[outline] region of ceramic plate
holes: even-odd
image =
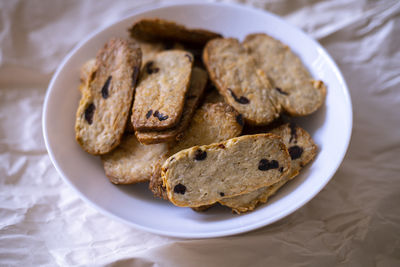
[[[76,46],[66,57],[54,75],[48,88],[43,110],[43,129],[46,145],[53,164],[65,181],[75,189],[82,198],[102,212],[137,228],[164,235],[187,238],[202,238],[223,236],[241,233],[270,224],[292,213],[313,198],[330,180],[341,163],[349,143],[352,127],[352,113],[351,102],[345,82],[338,68],[325,50],[315,41],[298,29],[272,14],[262,11],[238,5],[204,3],[206,4],[185,4],[144,9],[94,34]],[[291,47],[293,51],[299,55],[314,77],[323,80],[327,86],[327,97],[324,106],[313,115],[298,119],[298,123],[310,132],[319,147],[319,152],[314,162],[305,168],[298,177],[285,186],[266,204],[262,205],[252,212],[240,215],[232,214],[229,209],[222,207],[215,207],[206,212],[199,213],[187,208],[176,207],[168,202],[153,197],[146,184],[118,186],[111,184],[105,175],[100,159],[85,153],[75,141],[74,125],[76,111],[80,97],[79,87],[79,69],[86,60],[95,57],[96,51],[112,37],[128,37],[127,29],[137,20],[146,17],[157,17],[172,20],[190,27],[204,28],[221,33],[226,37],[235,37],[242,40],[248,33],[264,32],[282,41]]]

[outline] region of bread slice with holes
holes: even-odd
[[[231,38],[220,38],[209,41],[205,47],[203,53],[203,60],[211,79],[226,102],[236,109],[245,119],[249,124],[258,125],[265,125],[271,122],[279,116],[281,109],[273,92],[273,88],[264,72],[257,68],[253,57],[248,54],[245,48],[241,45],[237,39]]]
[[[90,67],[90,76],[81,91],[81,97],[76,115],[75,129],[76,139],[83,149],[89,153],[96,155],[108,153],[120,143],[125,127],[132,101],[137,79],[141,64],[141,51],[139,46],[135,42],[122,39],[111,39],[97,54],[94,68]]]
[[[265,186],[271,185],[279,181],[283,176],[287,174],[290,168],[290,158],[287,150],[280,137],[272,134],[257,134],[259,135],[243,136],[234,138],[218,143],[202,146],[197,146],[183,150],[173,155],[166,160],[162,167],[162,178],[167,190],[168,198],[171,202],[177,206],[186,207],[197,207],[212,204],[226,197],[231,197],[253,191]]]
[[[266,203],[269,197],[273,195],[284,185],[290,180],[297,176],[299,172],[303,167],[314,159],[317,153],[317,146],[312,139],[308,132],[293,123],[288,123],[271,130],[271,133],[281,136],[284,143],[287,147],[291,160],[290,169],[287,175],[283,176],[281,180],[276,183],[269,186],[260,188],[252,192],[230,198],[225,198],[219,201],[219,203],[231,208],[237,214],[253,210],[261,203]]]
[[[193,114],[199,103],[203,95],[204,91],[208,78],[207,73],[203,70],[199,68],[195,67],[192,72],[189,89],[185,97],[185,101],[182,116],[177,126],[170,129],[158,131],[136,131],[135,134],[138,140],[143,144],[153,144],[165,142],[170,142],[175,141],[181,139],[182,133],[187,127],[189,123],[192,118]]]
[[[134,39],[140,46],[142,53],[142,64],[141,73],[147,65],[146,64],[147,62],[152,60],[157,54],[165,50],[176,49],[182,49],[181,45],[177,43],[172,43],[154,42],[150,42],[142,41]],[[134,133],[134,129],[131,120],[129,119],[127,122],[127,125],[125,131],[127,133]],[[132,113],[130,111],[130,116],[128,117],[131,118]]]
[[[278,40],[266,34],[250,34],[244,40],[243,45],[253,57],[257,68],[261,69],[267,76],[274,90],[274,92],[279,103],[288,114],[292,116],[302,116],[311,114],[319,108],[324,102],[326,94],[326,88],[323,82],[318,80],[314,80],[300,59],[289,47]]]
[[[193,58],[192,54],[188,52],[179,50],[169,50],[157,54],[153,59],[147,62],[142,71],[140,77],[136,91],[132,112],[131,120],[135,131],[154,130],[163,130],[171,128],[175,126],[179,123],[183,110],[185,100],[185,96],[188,89],[192,70]]]

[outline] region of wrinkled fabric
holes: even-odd
[[[254,0],[231,1],[267,10],[281,16],[290,23],[302,29],[325,47],[339,66],[347,82],[353,102],[354,124],[351,144],[343,163],[328,185],[311,201],[293,214],[273,224],[251,232],[229,237],[199,240],[185,240],[155,235],[125,225],[101,214],[81,200],[71,188],[63,182],[52,165],[45,149],[41,126],[42,107],[47,86],[53,73],[65,55],[81,40],[94,31],[112,23],[145,5],[178,1],[107,1],[103,0],[77,1],[63,1],[37,0],[27,1],[9,0],[0,2],[0,266],[234,266],[400,266],[400,152],[400,1],[312,0],[307,1],[273,0],[268,1]]]

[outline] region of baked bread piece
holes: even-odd
[[[274,90],[267,78],[264,72],[256,68],[256,64],[253,58],[249,55],[244,47],[240,44],[238,40],[231,38],[220,38],[209,41],[205,47],[203,53],[203,61],[208,71],[210,78],[217,88],[220,94],[224,97],[225,101],[241,113],[248,123],[259,125],[265,125],[271,122],[280,115],[281,108],[273,92]]]
[[[188,148],[201,145],[206,145],[223,141],[240,135],[243,127],[242,122],[240,119],[240,114],[235,111],[232,107],[225,103],[206,103],[197,110],[191,121],[190,126],[183,134],[182,139],[178,142],[170,143],[169,148],[169,154],[171,155]]]
[[[176,43],[172,44],[167,44],[159,42],[147,42],[135,40],[140,46],[142,53],[142,65],[141,72],[144,68],[144,67],[148,61],[152,60],[157,54],[165,50],[172,49],[181,49],[182,47],[181,45]],[[129,120],[128,118],[127,125],[125,131],[127,133],[134,133],[134,129],[130,119]],[[129,118],[131,118],[132,114],[130,110]]]
[[[239,214],[248,211],[254,210],[256,206],[262,203],[266,203],[269,197],[276,193],[278,189],[296,176],[303,167],[315,158],[317,151],[317,147],[309,134],[303,129],[292,123],[288,123],[272,130],[271,133],[281,136],[282,140],[287,147],[291,160],[290,169],[287,175],[283,177],[280,181],[272,185],[258,189],[252,192],[234,197],[230,198],[225,198],[219,201],[220,204],[230,207],[235,212]]]
[[[290,116],[301,116],[308,115],[314,112],[323,104],[326,94],[326,88],[322,81],[313,80],[310,74],[304,66],[298,56],[293,53],[289,47],[277,40],[265,34],[249,34],[246,38],[243,44],[254,58],[257,68],[262,69],[269,79],[279,103]]]
[[[134,23],[134,24],[129,30],[132,37],[140,40],[147,41],[168,41],[188,43],[199,46],[203,46],[208,41],[215,38],[221,37],[221,35],[207,30],[199,29],[189,29],[184,26],[171,21],[166,20],[157,18],[146,18],[138,21]]]
[[[163,43],[155,42],[144,42],[133,40],[141,47],[142,57],[142,68],[144,64],[158,53],[165,49],[165,45]],[[82,65],[80,73],[81,86],[79,87],[80,91],[88,87],[84,84],[90,79],[88,79],[95,69],[95,59],[90,59]],[[134,133],[134,130],[131,121],[132,120],[128,119],[126,124],[125,133]],[[128,118],[132,117],[131,116],[131,110],[130,110]]]
[[[125,135],[120,145],[112,151],[102,156],[101,157],[106,175],[113,184],[130,184],[149,181],[156,167],[156,165],[160,159],[164,159],[167,152],[167,144],[144,145],[140,144],[134,135]]]
[[[239,114],[230,106],[224,103],[206,103],[196,110],[188,127],[184,132],[181,140],[169,144],[169,148],[168,157],[179,151],[198,145],[207,145],[213,143],[220,142],[240,135],[243,125],[238,122]],[[161,176],[161,166],[165,160],[163,161],[160,160],[157,170],[151,178],[149,187],[155,196],[167,199],[166,193]]]
[[[170,50],[159,53],[151,60],[146,63],[141,74],[136,90],[131,119],[135,131],[144,130],[163,130],[176,126],[180,119],[182,114],[185,97],[189,84],[192,70],[193,56],[188,52],[176,50]]]
[[[173,155],[166,160],[162,167],[162,178],[167,190],[168,198],[171,202],[177,206],[188,207],[195,207],[212,204],[226,197],[231,197],[256,190],[261,187],[268,186],[277,182],[288,173],[290,166],[290,158],[285,145],[281,141],[281,137],[271,134],[258,134],[260,135],[242,136],[218,143],[202,146],[197,146],[183,150]]]
[[[108,153],[120,143],[125,127],[132,101],[137,78],[139,73],[141,62],[141,51],[138,45],[134,42],[121,39],[111,39],[97,54],[95,66],[90,78],[86,84],[87,88],[81,90],[82,94],[77,112],[75,125],[76,139],[83,149],[89,153],[96,155]]]
[[[185,97],[185,102],[181,119],[178,125],[174,128],[160,131],[136,131],[135,134],[139,141],[144,144],[152,144],[164,142],[171,142],[175,140],[179,140],[181,134],[187,127],[192,117],[194,112],[197,107],[204,92],[205,86],[207,82],[208,78],[207,72],[197,67],[193,67],[189,88],[187,93]]]

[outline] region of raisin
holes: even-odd
[[[224,197],[225,196],[224,192],[221,192],[219,193],[221,197]]]
[[[295,139],[296,141],[297,137],[297,125],[295,123],[291,123],[289,124],[290,132],[290,136],[291,134],[290,138],[289,143],[292,142],[293,139]]]
[[[154,67],[154,62],[152,61],[148,61],[150,62],[146,63],[145,67],[146,71],[148,74],[156,73],[160,70],[158,69],[160,68]]]
[[[185,194],[186,190],[186,187],[180,183],[178,184],[174,187],[174,193],[183,194],[181,195]]]
[[[277,87],[275,88],[280,94],[285,95],[290,95],[288,93],[284,91],[280,88]]]
[[[250,102],[246,97],[242,96],[241,96],[237,102],[239,102],[241,104],[248,104]]]
[[[157,110],[156,110],[153,115],[155,117],[159,119],[159,121],[162,121],[168,119],[168,115],[165,115],[161,113]]]
[[[154,111],[150,109],[146,114],[145,117],[146,115],[146,119],[149,119],[150,115],[151,116],[153,112]]]
[[[303,152],[303,148],[300,147],[296,145],[294,146],[289,147],[288,151],[292,160],[294,160],[300,158]]]
[[[220,144],[217,146],[223,149],[225,149],[225,146],[222,144]]]
[[[284,168],[282,166],[281,168],[280,166],[279,170],[282,174]]]
[[[202,149],[198,149],[197,151],[196,149],[195,156],[195,160],[199,161],[204,160],[207,156],[207,152],[205,151],[200,150]]]
[[[185,54],[185,55],[189,60],[191,63],[193,60],[193,59],[189,54]]]
[[[244,122],[242,114],[240,114],[236,116],[236,120],[239,125],[244,126]]]
[[[85,110],[84,114],[85,120],[89,123],[87,124],[92,124],[93,120],[93,117],[95,109],[95,106],[92,102]]]
[[[108,89],[112,78],[111,74],[107,79],[103,86],[101,90],[102,97],[105,99],[107,99],[109,95],[109,91]]]
[[[241,104],[248,104],[250,102],[249,99],[243,96],[242,96],[238,98],[232,90],[228,88],[229,92],[230,90],[231,95],[234,99],[237,102]]]
[[[133,70],[132,77],[132,88],[135,88],[136,86],[137,79],[139,74],[139,69],[140,71],[139,67],[135,66]]]
[[[157,118],[161,121],[168,119],[168,115],[161,116],[163,115],[161,113],[160,116]]]
[[[152,67],[154,63],[153,61],[150,61],[146,63],[145,67],[144,67],[147,73],[150,74],[152,73]]]
[[[279,167],[279,165],[278,161],[274,160],[268,161],[270,160],[265,159],[261,159],[258,166],[258,169],[262,171],[266,171],[271,169],[275,169]]]

